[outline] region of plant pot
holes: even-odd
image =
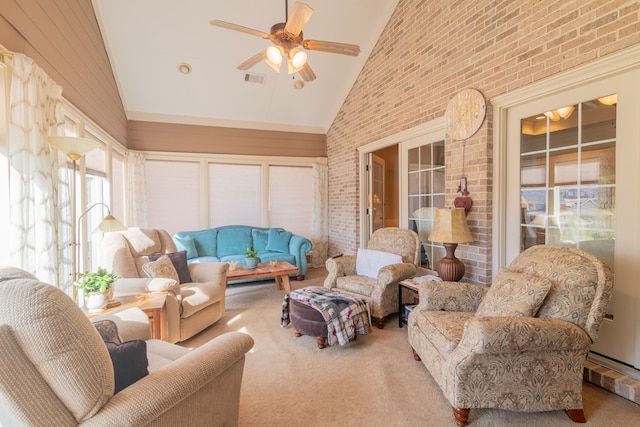
[[[103,310],[106,308],[109,301],[110,295],[110,290],[105,292],[88,292],[83,295],[84,299],[84,304],[89,312],[95,312]]]
[[[252,269],[256,268],[259,261],[259,258],[255,257],[250,257],[252,258],[245,258],[245,263],[246,261],[247,268]]]

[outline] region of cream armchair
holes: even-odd
[[[368,244],[368,249],[399,255],[402,259],[401,262],[385,266],[379,269],[376,278],[356,274],[357,255],[345,255],[338,258],[331,258],[326,261],[327,277],[324,283],[324,288],[336,288],[342,292],[349,293],[362,298],[368,302],[372,317],[376,317],[378,328],[382,329],[387,315],[398,312],[398,297],[397,282],[415,276],[419,264],[420,250],[420,242],[417,234],[412,230],[394,227],[387,227],[376,230],[372,235]]]
[[[121,278],[115,285],[114,296],[137,293],[167,291],[166,309],[167,327],[167,341],[174,343],[185,340],[200,332],[220,319],[225,311],[226,274],[228,269],[228,263],[194,263],[187,266],[192,282],[179,284],[167,279],[149,279],[143,269],[144,264],[148,262],[151,255],[175,253],[177,249],[171,237],[165,230],[132,228],[122,232],[106,233],[101,244],[101,265]]]
[[[109,316],[119,325],[122,339],[147,339],[148,374],[114,395],[114,368],[107,348],[98,332],[79,307],[59,289],[39,281],[29,273],[13,268],[0,268],[0,347],[3,353],[0,368],[0,425],[9,426],[140,426],[145,425],[168,426],[184,425],[195,426],[232,426],[238,424],[239,400],[245,355],[253,345],[252,337],[239,332],[223,334],[193,351],[159,340],[149,340],[150,330],[146,315],[137,308],[124,309]]]
[[[612,292],[613,278],[610,268],[600,259],[581,250],[569,247],[537,245],[519,254],[507,268],[501,269],[490,288],[478,285],[456,282],[423,282],[419,284],[419,304],[408,317],[408,337],[416,360],[422,360],[452,406],[458,426],[466,425],[471,408],[494,408],[524,412],[563,410],[576,422],[584,422],[582,395],[583,367],[591,345],[595,341]]]

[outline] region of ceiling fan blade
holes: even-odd
[[[296,35],[300,33],[312,14],[313,13],[313,9],[304,3],[296,2],[293,7],[292,11],[288,18],[284,29],[289,33]]]
[[[266,50],[262,50],[257,54],[253,56],[238,66],[237,69],[242,70],[244,71],[249,69],[267,57],[266,54]]]
[[[214,20],[210,21],[211,25],[233,30],[246,33],[252,35],[260,37],[264,39],[269,39],[269,34],[261,31],[239,25],[219,20]]]
[[[308,63],[306,63],[305,63],[301,70],[299,72],[300,75],[305,82],[309,82],[314,80],[316,79],[316,75],[315,74],[311,68]]]
[[[302,45],[305,49],[310,50],[321,51],[340,54],[354,56],[358,56],[360,49],[358,45],[326,41],[314,40],[303,40]]]

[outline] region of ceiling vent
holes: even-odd
[[[265,75],[259,74],[249,73],[245,73],[244,76],[244,81],[248,83],[253,83],[264,84],[265,80]]]

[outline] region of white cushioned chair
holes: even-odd
[[[539,245],[529,248],[517,256],[508,267],[501,269],[490,287],[460,282],[423,282],[419,284],[419,303],[408,318],[408,337],[416,360],[422,360],[452,406],[458,426],[466,425],[470,408],[494,408],[523,412],[563,410],[576,422],[585,422],[582,395],[584,364],[592,343],[596,340],[613,289],[613,274],[605,262],[589,253],[571,247]]]
[[[144,269],[144,265],[149,262],[149,257],[153,255],[176,253],[177,249],[171,237],[165,230],[132,228],[125,231],[106,233],[101,243],[101,265],[121,278],[114,286],[114,296],[154,291],[168,291],[166,303],[167,331],[166,340],[173,343],[186,340],[213,324],[222,317],[225,311],[225,294],[227,283],[226,276],[228,268],[227,262],[187,264],[186,268],[191,278],[191,282],[179,284],[171,280],[150,279]]]
[[[137,308],[122,309],[108,316],[117,324],[122,340],[142,339],[146,341],[149,374],[114,394],[115,384],[113,364],[106,346],[98,331],[78,306],[58,288],[39,281],[31,274],[15,268],[0,268],[0,349],[2,356],[0,367],[0,426],[141,426],[145,425],[166,426],[232,426],[238,424],[239,401],[245,354],[254,346],[251,336],[238,332],[226,333],[192,351],[164,341],[150,339],[150,329],[147,316]],[[99,317],[93,321],[105,320]]]
[[[400,256],[400,261],[380,268],[373,277],[357,274],[358,255],[345,255],[338,258],[329,258],[325,264],[328,271],[324,284],[324,288],[334,288],[361,298],[368,302],[371,316],[376,318],[378,328],[383,329],[385,317],[390,314],[398,312],[398,295],[397,282],[415,276],[420,258],[420,243],[417,233],[412,230],[394,227],[385,227],[375,231],[370,238],[367,249]]]

